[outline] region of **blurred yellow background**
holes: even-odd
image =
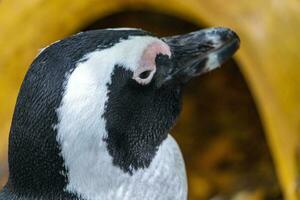
[[[84,30],[99,28],[125,26],[140,27],[160,35],[169,35],[187,32],[209,26],[225,26],[233,29],[241,36],[241,47],[234,61],[230,61],[222,68],[203,77],[192,81],[185,92],[183,112],[178,124],[173,132],[183,151],[187,166],[190,186],[189,199],[282,199],[293,200],[300,199],[300,55],[299,51],[300,39],[300,0],[175,0],[84,0],[1,0],[0,5],[0,171],[1,186],[5,183],[7,175],[7,143],[11,119],[19,87],[26,71],[39,49],[68,35]]]

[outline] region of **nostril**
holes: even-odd
[[[147,79],[150,75],[151,74],[151,70],[149,70],[142,72],[139,76],[139,78],[143,79]]]

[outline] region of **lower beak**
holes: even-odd
[[[171,61],[172,65],[173,65],[171,69],[160,69],[157,73],[163,73],[159,75],[159,84],[161,85],[167,82],[172,81],[179,81],[182,83],[184,83],[196,76],[198,76],[214,69],[222,65],[226,61],[233,56],[239,47],[240,40],[236,33],[229,29],[225,28],[208,28],[210,29],[205,29],[183,35],[167,37],[161,39],[170,46],[172,54]]]

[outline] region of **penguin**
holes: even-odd
[[[209,28],[181,35],[160,38],[144,30],[126,28],[87,31],[68,37],[49,46],[41,51],[28,69],[20,89],[16,104],[10,131],[8,156],[9,166],[9,179],[0,193],[0,200],[172,200],[187,200],[187,179],[184,161],[179,147],[174,139],[169,133],[180,113],[182,102],[182,91],[187,82],[194,77],[204,74],[218,67],[232,56],[239,47],[240,40],[235,32],[226,28]]]

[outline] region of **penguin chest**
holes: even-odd
[[[119,168],[111,165],[111,162],[106,162],[107,158],[101,161],[101,166],[95,171],[90,167],[86,166],[84,170],[85,173],[79,176],[80,170],[70,181],[67,190],[80,196],[86,200],[168,200],[187,200],[187,183],[184,162],[179,148],[175,140],[169,135],[160,146],[149,167],[143,169],[139,169],[132,174],[126,173]],[[105,153],[101,155],[105,157]],[[85,163],[89,162],[87,159]]]
[[[142,199],[149,200],[187,200],[187,184],[185,168],[183,159],[179,148],[175,140],[169,135],[167,139],[163,143],[160,147],[155,157],[149,167],[149,168],[140,170],[135,173],[130,177],[120,177],[118,181],[120,183],[118,187],[115,188],[108,193],[107,200],[117,199],[128,200],[138,200]]]

